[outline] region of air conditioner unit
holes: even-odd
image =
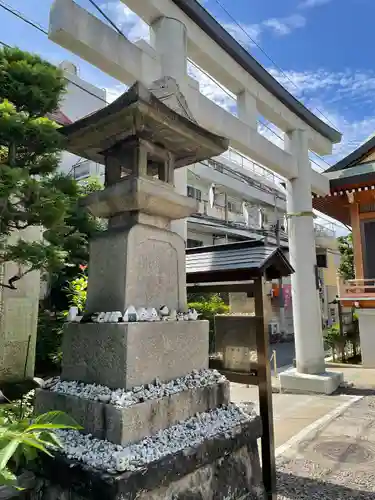
[[[271,321],[269,324],[269,332],[271,336],[276,335],[280,333],[280,327],[279,323],[275,321]]]

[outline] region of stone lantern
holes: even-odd
[[[174,185],[174,170],[217,155],[228,149],[228,141],[202,128],[178,110],[173,110],[138,82],[110,105],[60,130],[67,137],[67,149],[74,154],[105,165],[105,188],[86,197],[83,203],[93,215],[108,220],[108,229],[91,240],[87,300],[84,321],[68,323],[64,333],[61,380],[47,390],[39,390],[36,400],[37,411],[66,410],[82,425],[84,434],[67,437],[71,458],[81,459],[86,464],[83,468],[75,462],[73,470],[63,457],[58,460],[58,475],[46,468],[41,474],[54,477],[49,493],[60,499],[53,488],[62,487],[64,492],[85,491],[83,498],[96,498],[95,494],[107,499],[134,498],[141,499],[187,498],[193,489],[202,488],[214,494],[226,490],[242,495],[259,490],[260,477],[256,439],[261,435],[258,416],[247,417],[229,403],[229,383],[217,372],[208,370],[209,326],[207,321],[191,320],[186,313],[185,241],[170,228],[171,221],[187,217],[197,211],[197,201],[175,192]],[[136,311],[142,308],[180,312],[166,318],[152,317],[153,321],[142,321],[138,314],[131,318],[122,314],[131,307]],[[216,471],[226,463],[233,476],[229,484],[224,471],[222,485],[215,477]],[[88,459],[90,446],[100,450],[107,458],[93,464]],[[119,311],[115,321],[98,322],[97,313]],[[104,471],[95,471],[92,467],[112,460],[112,456],[118,456],[121,466],[103,466]],[[178,452],[160,452],[172,434],[176,438],[170,449]],[[203,481],[202,466],[211,479]],[[137,455],[137,443],[143,443],[141,455]],[[163,497],[165,487],[171,488],[169,495]],[[95,438],[100,440],[101,445],[93,444]],[[112,455],[106,452],[114,446]],[[178,490],[187,496],[178,496]],[[112,475],[108,480],[108,468]]]

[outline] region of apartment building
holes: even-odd
[[[272,244],[281,244],[288,253],[286,206],[286,196],[282,178],[257,163],[230,148],[224,155],[188,167],[187,176],[187,196],[194,198],[199,202],[198,212],[187,219],[187,247],[218,244],[248,239],[265,239]],[[55,119],[63,124],[69,123],[106,105],[106,92],[81,79],[77,67],[68,62],[63,62],[61,66],[67,79],[67,91],[60,109],[56,114]],[[318,268],[317,275],[320,285],[320,293],[322,309],[322,317],[326,322],[331,320],[335,310],[328,305],[336,293],[335,275],[339,260],[334,225],[328,224],[315,224]],[[103,166],[68,153],[64,153],[60,168],[81,181],[93,175],[103,179],[104,173]],[[277,298],[277,284],[270,284],[268,292],[267,320],[274,332],[280,331],[279,304]],[[290,279],[284,282],[285,310],[285,328],[289,333],[293,333],[293,328]],[[240,294],[235,294],[230,297],[232,309],[236,311],[251,310],[251,300]]]

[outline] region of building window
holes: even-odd
[[[189,239],[188,237],[187,242],[187,248],[191,248],[203,246],[203,242],[199,240],[193,239]]]
[[[187,196],[191,198],[195,199],[200,202],[202,201],[202,194],[201,190],[198,189],[188,185],[187,188]]]
[[[242,212],[242,204],[238,202],[236,202],[228,201],[228,210],[233,213],[236,213],[241,214]]]
[[[77,180],[88,178],[90,175],[90,163],[86,161],[83,162],[73,167],[73,177]]]

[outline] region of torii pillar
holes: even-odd
[[[285,136],[285,147],[296,159],[298,166],[298,177],[287,181],[287,202],[289,245],[290,262],[296,272],[291,276],[296,359],[296,367],[286,371],[280,374],[280,382],[283,389],[295,391],[324,393],[330,394],[336,390],[343,379],[343,374],[325,371],[325,355],[323,339],[321,315],[315,276],[316,257],[311,190],[311,168],[308,153],[308,141],[307,132],[302,130],[295,130]]]

